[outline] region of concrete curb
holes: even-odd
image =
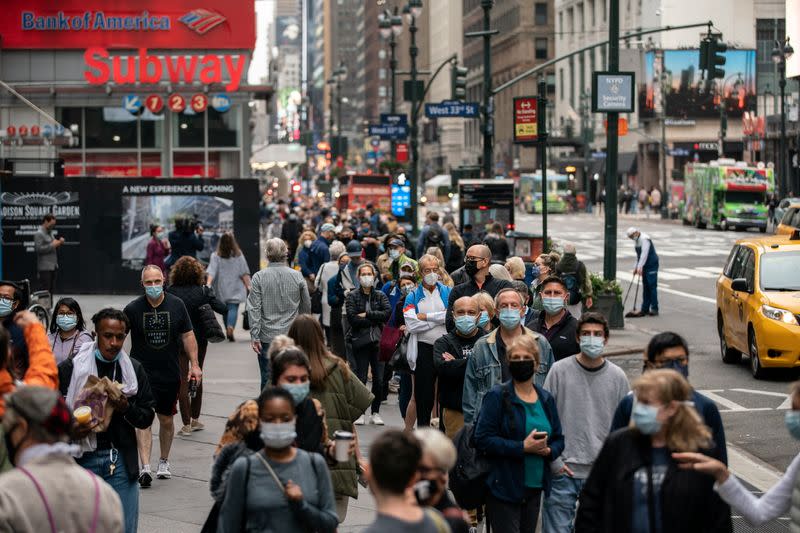
[[[779,470],[735,445],[729,444],[727,446],[729,467],[730,471],[738,477],[752,485],[762,492],[766,492],[783,477],[783,473]]]

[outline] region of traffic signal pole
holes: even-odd
[[[617,172],[618,140],[618,112],[608,112],[607,117],[607,149],[605,186],[606,190],[604,240],[604,280],[616,280],[617,230],[617,203],[618,179]],[[619,0],[609,0],[609,57],[608,71],[612,74],[619,72]]]

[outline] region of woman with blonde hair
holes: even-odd
[[[508,270],[501,264],[494,263],[489,266],[489,272],[493,278],[498,279],[509,281],[513,281],[512,277]]]
[[[543,311],[543,305],[540,293],[542,286],[542,282],[549,277],[556,274],[556,268],[562,256],[556,252],[550,252],[539,255],[535,260],[533,270],[534,279],[531,285],[533,296],[531,300],[530,307],[539,311]]]
[[[464,266],[464,259],[466,250],[466,246],[460,234],[455,226],[452,222],[446,222],[443,227],[448,233],[449,240],[451,245],[449,254],[445,262],[445,270],[450,273]]]
[[[435,257],[438,262],[438,271],[441,283],[451,288],[454,286],[453,280],[444,267],[445,263],[444,258],[442,251],[439,247],[431,247],[427,249],[426,254],[427,255]]]
[[[607,439],[594,464],[582,491],[575,524],[575,532],[620,532],[659,531],[665,533],[727,533],[732,531],[730,509],[714,490],[714,479],[698,471],[681,468],[673,456],[673,452],[694,452],[711,446],[711,433],[690,401],[692,389],[684,377],[675,370],[663,369],[648,371],[633,383],[634,404],[630,427],[612,433]]]
[[[310,230],[306,230],[301,233],[299,241],[296,263],[299,267],[304,278],[309,279],[317,274],[316,270],[311,264],[311,247],[316,239],[316,236],[314,232]]]
[[[524,261],[519,257],[515,256],[510,258],[505,262],[505,267],[508,272],[513,280],[525,280],[525,266]]]
[[[494,327],[492,321],[496,315],[496,310],[493,297],[486,292],[482,291],[473,296],[478,302],[480,313],[477,323],[478,327],[487,332],[491,331]]]

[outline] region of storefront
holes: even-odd
[[[247,74],[255,41],[255,17],[253,0],[205,0],[200,4],[187,0],[137,0],[123,3],[110,0],[9,0],[0,19],[0,78],[45,113],[56,118],[56,125],[12,93],[0,88],[0,156],[18,175],[61,173],[51,162],[62,160],[64,176],[91,176],[202,177],[223,178],[249,176],[250,143],[250,100],[269,97],[270,87],[247,85]]]

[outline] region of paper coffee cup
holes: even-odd
[[[335,459],[339,462],[347,462],[350,458],[350,446],[354,437],[353,433],[345,431],[337,431],[334,433],[335,447]]]
[[[92,412],[90,406],[81,406],[74,410],[73,415],[78,424],[83,425],[87,424],[91,421],[92,417]]]

